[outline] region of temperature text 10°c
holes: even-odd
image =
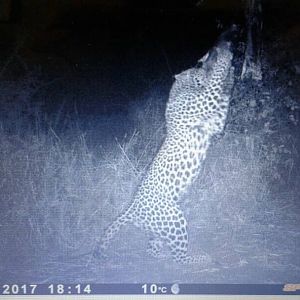
[[[146,294],[166,294],[167,292],[168,291],[166,286],[155,284],[144,284],[143,286],[142,284],[143,293]]]

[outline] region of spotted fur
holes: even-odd
[[[187,255],[188,243],[187,221],[179,205],[179,201],[184,193],[197,176],[208,149],[212,137],[222,132],[225,124],[233,78],[232,55],[229,42],[222,42],[199,61],[200,66],[186,70],[175,76],[175,81],[171,89],[165,113],[167,133],[165,140],[153,161],[147,173],[139,187],[129,208],[118,217],[107,229],[96,252],[103,252],[109,245],[110,241],[123,225],[130,222],[141,228],[152,235],[149,243],[147,252],[155,257],[161,257],[161,251],[164,245],[168,246],[175,261],[181,263],[193,263],[208,260],[207,256],[194,257]]]

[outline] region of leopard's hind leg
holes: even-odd
[[[199,263],[206,263],[211,261],[210,256],[206,255],[191,256],[187,254],[188,250],[188,240],[187,223],[182,211],[176,206],[173,210],[173,217],[174,221],[169,222],[169,226],[167,231],[161,231],[161,235],[164,239],[171,250],[171,254],[174,261],[182,264]]]

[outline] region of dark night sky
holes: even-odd
[[[10,17],[7,21],[0,24],[1,42],[2,49],[15,44],[21,36],[27,35],[23,47],[25,56],[26,50],[32,52],[32,56],[46,55],[52,52],[58,54],[64,55],[64,50],[68,45],[84,51],[92,44],[101,46],[100,53],[106,55],[105,51],[111,53],[115,50],[121,50],[127,52],[132,51],[137,45],[145,47],[145,51],[156,43],[163,43],[171,53],[179,52],[183,55],[191,51],[199,52],[200,47],[210,47],[223,28],[233,23],[244,24],[244,5],[245,1],[241,0],[222,1],[218,0],[160,1],[133,1],[115,0],[107,1],[85,0],[41,1],[35,0],[12,0],[12,7]],[[300,6],[298,1],[277,1],[263,1],[264,23],[264,32],[275,40],[276,36],[296,25]],[[223,26],[218,28],[218,24]]]
[[[221,1],[217,0],[161,1],[135,1],[113,0],[108,1],[84,0],[45,1],[33,0],[12,0],[11,10],[6,19],[0,23],[0,51],[3,63],[16,49],[23,65],[17,62],[11,64],[5,74],[6,78],[24,76],[24,64],[30,69],[40,68],[49,78],[65,77],[76,86],[82,86],[91,78],[98,78],[102,84],[107,95],[113,97],[116,90],[132,99],[136,97],[153,85],[159,88],[160,82],[167,90],[171,84],[173,75],[193,65],[214,43],[221,32],[232,23],[245,25],[244,6],[245,2],[241,0]],[[299,1],[292,0],[286,1],[263,1],[264,25],[264,40],[268,42],[282,41],[287,52],[293,47],[293,53],[286,56],[299,54],[294,49],[300,32],[298,24],[299,8]],[[274,64],[285,64],[279,60]]]

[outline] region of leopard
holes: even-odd
[[[165,111],[166,134],[163,142],[136,191],[133,200],[125,210],[107,227],[94,252],[96,257],[107,251],[112,239],[126,223],[130,223],[145,231],[150,237],[146,252],[157,259],[163,257],[162,251],[164,247],[168,248],[171,258],[177,263],[182,264],[206,262],[212,260],[209,254],[194,256],[188,254],[188,233],[187,222],[184,211],[181,206],[183,196],[198,176],[206,156],[213,137],[217,136],[223,132],[227,116],[231,93],[234,82],[234,73],[232,43],[225,40],[221,40],[199,60],[196,66],[183,71],[175,76],[175,80],[171,88]]]

